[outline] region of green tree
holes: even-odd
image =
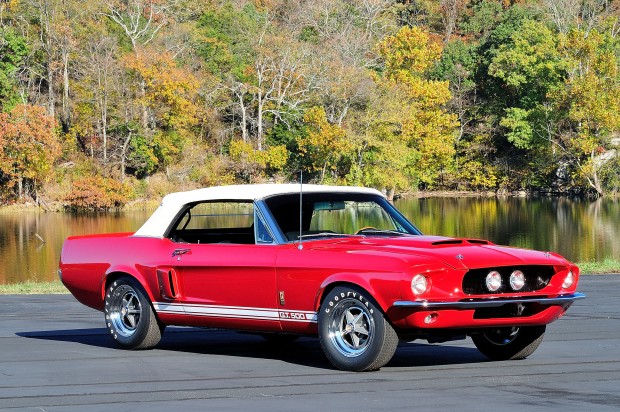
[[[489,66],[489,75],[502,81],[506,95],[507,106],[499,124],[507,129],[506,138],[519,149],[532,149],[537,146],[547,146],[549,142],[548,133],[549,116],[553,115],[549,109],[547,95],[562,86],[566,73],[566,63],[558,49],[558,38],[545,24],[531,20],[525,20],[517,31],[513,33],[509,41],[499,46]]]
[[[25,38],[17,33],[10,27],[0,27],[0,108],[4,111],[8,111],[13,108],[19,98],[16,79],[17,74],[23,63],[24,58],[28,53],[28,47]]]

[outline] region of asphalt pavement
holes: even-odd
[[[117,349],[105,330],[102,314],[79,304],[71,295],[0,296],[0,410],[47,411],[207,411],[234,410],[247,411],[368,411],[372,410],[481,411],[620,411],[620,275],[582,276],[579,290],[588,298],[576,302],[563,318],[548,326],[544,341],[533,355],[522,361],[490,362],[477,351],[470,340],[429,345],[423,342],[402,343],[390,363],[377,372],[351,373],[334,370],[323,354],[317,339],[306,338],[281,346],[266,342],[261,337],[229,331],[168,327],[160,344],[154,350],[132,351]]]

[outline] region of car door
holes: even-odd
[[[171,234],[171,257],[178,290],[175,305],[193,319],[192,323],[208,326],[261,330],[279,330],[275,276],[276,247],[264,239],[264,234],[257,235],[254,228],[255,216],[253,204],[246,202],[210,202],[193,206],[190,223],[180,222]]]

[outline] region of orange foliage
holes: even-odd
[[[115,180],[97,176],[90,178],[84,178],[73,182],[73,187],[71,192],[66,196],[64,200],[68,209],[77,211],[92,210],[103,211],[121,208],[129,199],[129,190],[125,185]]]
[[[186,129],[193,126],[197,123],[198,107],[195,103],[199,82],[190,72],[179,67],[170,53],[140,53],[136,55],[128,55],[125,60],[126,66],[137,73],[145,83],[145,103],[153,112],[160,126],[166,129],[171,129],[175,130]]]
[[[4,195],[15,195],[22,196],[21,188],[23,183],[29,182],[36,191],[39,184],[44,181],[55,160],[59,157],[62,149],[54,130],[57,124],[53,117],[47,115],[44,108],[38,106],[24,105],[18,105],[8,113],[0,113],[0,181],[2,181]],[[19,192],[14,192],[17,185]]]

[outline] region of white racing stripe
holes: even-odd
[[[170,303],[164,302],[153,302],[154,310],[159,313],[176,314],[183,314],[195,316],[257,320],[270,320],[277,321],[314,323],[318,320],[316,312],[289,310],[281,310],[273,308],[262,308],[212,305]]]

